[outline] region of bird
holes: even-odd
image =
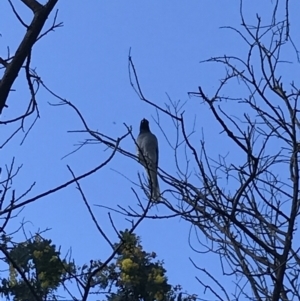
[[[157,138],[150,130],[149,125],[149,121],[145,118],[140,121],[140,131],[138,136],[136,140],[137,150],[137,154],[139,161],[144,167],[147,173],[150,186],[151,190],[151,194],[154,200],[159,200],[160,192],[157,174],[159,153],[158,146],[158,142]]]

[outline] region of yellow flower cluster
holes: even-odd
[[[148,277],[149,282],[150,281],[152,281],[156,284],[160,284],[166,281],[166,279],[163,275],[162,277],[162,272],[161,270],[157,268],[153,268],[151,272]]]
[[[132,270],[138,268],[138,264],[133,262],[130,258],[128,258],[124,259],[121,263],[121,269],[125,272],[129,272],[127,271]]]
[[[154,277],[154,281],[156,284],[160,284],[164,282],[165,280],[165,278],[164,277],[160,275],[156,275],[155,279]]]
[[[155,300],[160,301],[164,298],[164,296],[162,292],[158,291],[154,296]]]
[[[43,252],[41,251],[36,250],[33,252],[33,256],[38,259],[39,257],[40,259],[43,255]]]
[[[121,278],[124,283],[130,283],[131,282],[131,278],[130,275],[129,275],[125,273],[121,273]]]
[[[132,284],[130,285],[138,284],[139,280],[135,274],[135,272],[138,268],[139,267],[137,263],[133,262],[132,259],[128,258],[125,259],[120,262],[121,270],[121,278],[124,283]]]
[[[136,275],[130,275],[122,272],[120,276],[121,276],[122,281],[126,284],[134,285],[138,285],[140,280],[139,279]]]

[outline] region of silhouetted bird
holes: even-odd
[[[159,154],[158,147],[158,141],[156,137],[150,130],[149,125],[149,121],[145,119],[142,119],[140,125],[140,132],[136,140],[137,144],[137,154],[139,158],[140,163],[145,167],[148,177],[150,183],[151,193],[154,199],[157,200],[159,199],[160,193],[157,175],[158,161]]]

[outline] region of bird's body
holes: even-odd
[[[148,177],[150,183],[151,193],[154,199],[159,200],[160,193],[157,175],[158,161],[159,154],[158,151],[158,141],[155,135],[150,131],[149,124],[148,120],[142,119],[140,126],[140,132],[138,136],[136,141],[137,145],[137,153],[140,163],[145,167]]]

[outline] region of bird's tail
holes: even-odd
[[[157,172],[156,170],[150,170],[148,174],[149,180],[150,189],[151,195],[155,201],[159,201],[160,197],[160,190],[158,181]]]

